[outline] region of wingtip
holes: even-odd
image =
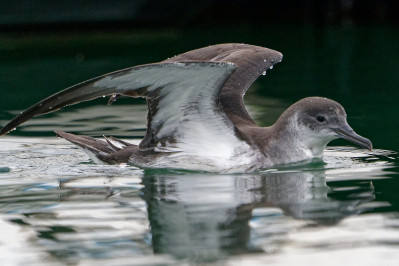
[[[273,50],[275,51],[275,55],[273,59],[271,59],[271,63],[274,65],[278,63],[282,62],[283,56],[283,54],[281,52]]]
[[[2,136],[8,134],[10,132],[15,130],[17,128],[12,128],[7,125],[3,127],[0,131],[0,136]]]

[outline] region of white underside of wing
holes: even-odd
[[[197,86],[208,77],[210,83],[217,83],[224,82],[236,68],[235,64],[220,62],[183,62],[181,63],[160,63],[141,66],[108,74],[97,80],[92,85],[93,87],[99,89],[112,89],[112,92],[117,93],[123,93],[127,91],[131,91],[137,89],[147,87],[149,92],[162,87],[173,84],[180,85],[184,84]]]
[[[217,104],[217,99],[220,87],[224,84],[214,80],[218,75],[214,70],[210,69],[210,71],[199,74],[193,70],[192,76],[183,75],[181,82],[165,86],[160,93],[164,96],[158,105],[158,110],[152,121],[152,127],[161,127],[156,136],[160,139],[170,136],[174,137],[176,143],[158,143],[157,147],[157,151],[170,152],[177,152],[170,156],[175,160],[186,161],[185,164],[193,163],[198,165],[198,160],[203,161],[199,165],[205,168],[208,165],[214,165],[211,167],[231,168],[234,163],[232,159],[242,153],[248,153],[251,149],[247,143],[237,138],[234,132],[234,127],[232,123]],[[245,157],[240,156],[242,160]],[[187,162],[186,158],[190,158]]]
[[[226,153],[231,156],[238,140],[234,134],[234,129],[232,123],[219,108],[215,103],[215,98],[217,95],[218,88],[212,87],[207,87],[207,85],[213,85],[205,81],[200,86],[167,86],[162,91],[165,95],[158,105],[158,110],[153,119],[152,127],[161,127],[157,135],[158,139],[170,136],[174,136],[177,143],[164,146],[159,143],[157,149],[172,152],[181,151],[194,154],[208,156],[226,156]]]

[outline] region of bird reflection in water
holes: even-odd
[[[335,199],[329,196],[331,189],[327,186],[325,171],[285,171],[267,172],[263,174],[234,175],[186,174],[165,175],[147,172],[143,180],[143,197],[148,206],[148,216],[151,227],[153,249],[155,253],[170,254],[178,258],[186,258],[198,261],[223,259],[224,255],[262,251],[268,251],[267,245],[278,246],[284,239],[290,229],[290,223],[298,219],[304,220],[305,226],[335,224],[345,217],[360,212],[359,205],[374,198],[373,186],[369,186],[366,193],[362,189],[362,196],[358,197],[353,194],[345,199]],[[276,223],[272,229],[268,228],[271,223]]]

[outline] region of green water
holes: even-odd
[[[270,125],[286,107],[305,96],[324,96],[340,102],[347,110],[349,123],[358,133],[372,140],[375,150],[371,153],[349,147],[347,142],[338,140],[331,143],[334,147],[326,152],[325,163],[293,167],[243,175],[221,175],[167,171],[144,171],[130,167],[94,165],[85,154],[62,140],[55,138],[51,130],[59,130],[99,137],[109,135],[138,140],[144,135],[146,106],[142,100],[122,99],[109,107],[105,106],[107,98],[85,103],[33,119],[0,140],[0,226],[5,233],[0,239],[0,249],[4,263],[14,264],[32,262],[39,264],[94,264],[101,262],[111,264],[164,264],[222,262],[229,265],[251,263],[299,265],[320,261],[332,265],[348,263],[355,265],[395,265],[399,258],[397,254],[399,239],[399,177],[398,173],[399,129],[398,111],[399,91],[399,29],[387,27],[315,27],[279,25],[269,29],[248,27],[211,29],[147,31],[84,32],[0,36],[0,121],[2,126],[17,113],[53,93],[84,80],[112,71],[140,64],[155,62],[189,50],[217,43],[235,42],[261,45],[284,53],[284,60],[265,76],[261,76],[246,95],[246,102],[250,113],[260,125]]]

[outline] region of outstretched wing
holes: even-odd
[[[256,78],[281,60],[282,56],[279,52],[261,47],[242,44],[222,44],[191,51],[156,64],[145,65],[118,71],[83,82],[53,95],[34,105],[13,119],[0,131],[0,135],[5,134],[22,123],[35,116],[57,110],[65,106],[107,95],[123,95],[146,98],[148,106],[148,120],[146,136],[140,144],[140,150],[151,150],[168,152],[183,151],[190,153],[217,156],[217,151],[232,153],[237,146],[236,129],[243,125],[256,126],[248,114],[243,103],[243,97],[246,91]]]
[[[261,74],[265,74],[267,70],[272,68],[274,64],[281,62],[283,56],[280,52],[266,48],[252,45],[231,43],[229,44],[220,44],[194,50],[171,58],[162,62],[178,62],[196,60],[218,62],[229,62],[236,65],[237,69],[223,85],[220,91],[220,103],[224,111],[236,127],[247,126],[255,126],[255,122],[251,118],[245,108],[243,100],[246,91],[251,85]]]
[[[207,87],[214,88],[220,87],[236,68],[233,64],[229,63],[211,62],[185,62],[183,63],[160,63],[138,66],[114,72],[88,80],[61,91],[43,100],[32,106],[17,116],[1,129],[0,135],[4,135],[24,122],[35,116],[55,111],[60,109],[66,106],[108,95],[126,95],[134,97],[144,97],[150,100],[161,99],[166,93],[165,87],[194,87],[199,90],[201,90]]]

